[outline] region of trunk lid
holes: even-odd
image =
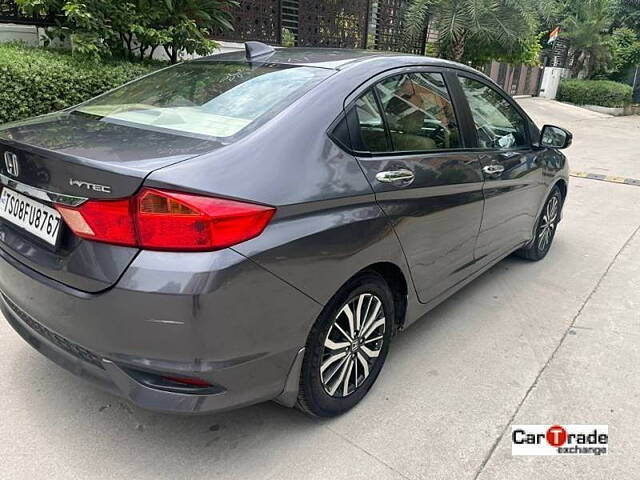
[[[116,199],[131,196],[139,189],[147,175],[155,170],[218,148],[221,144],[214,141],[100,121],[98,118],[76,112],[55,114],[7,125],[0,129],[0,171],[3,187],[17,191],[49,206],[53,205],[52,199],[60,195],[63,201],[73,201],[78,198]],[[89,292],[97,292],[108,288],[117,281],[139,250],[80,239],[63,223],[58,246],[53,247],[3,218],[0,222],[0,248],[16,259],[45,276],[77,289]],[[17,173],[11,163],[11,158],[17,162]]]

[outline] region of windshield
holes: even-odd
[[[163,70],[80,105],[73,111],[99,117],[104,121],[126,124],[133,127],[166,130],[181,134],[211,137],[222,139],[236,135],[255,122],[271,117],[289,105],[307,91],[332,74],[332,70],[310,67],[296,67],[268,64],[257,67],[244,63],[200,62],[196,61]]]

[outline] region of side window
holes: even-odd
[[[355,110],[358,121],[362,146],[366,151],[375,152],[388,152],[390,149],[388,143],[387,135],[382,117],[379,111],[375,96],[371,90],[368,91],[355,102]]]
[[[457,148],[461,146],[460,137],[451,100],[442,75],[435,73],[413,73],[397,75],[386,79],[375,85],[383,107],[383,111],[389,127],[393,146],[395,151],[425,151]]]
[[[528,146],[527,125],[525,120],[515,108],[501,95],[487,84],[467,77],[459,76],[460,82],[469,104],[473,117],[478,136],[479,146],[483,148],[499,149],[504,150]]]

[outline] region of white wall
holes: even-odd
[[[33,25],[4,24],[0,24],[0,43],[14,42],[17,41],[33,46],[38,46],[39,40],[38,29]]]
[[[0,43],[17,42],[21,42],[31,46],[44,46],[44,28],[32,25],[10,24],[0,23]],[[70,48],[70,43],[67,39],[64,43],[59,40],[54,40],[51,45],[51,46],[59,48]]]
[[[556,98],[560,82],[563,78],[568,78],[570,75],[570,70],[556,67],[545,67],[539,96],[551,99]]]

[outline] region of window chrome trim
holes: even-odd
[[[19,182],[8,177],[3,174],[0,174],[0,182],[5,186],[24,194],[37,199],[69,206],[77,207],[89,199],[85,197],[80,197],[62,194],[41,189]]]

